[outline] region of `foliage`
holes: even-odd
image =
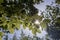
[[[51,19],[51,21],[48,25],[47,27],[47,31],[49,35],[52,39],[58,39],[56,40],[60,39],[60,36],[57,36],[60,34],[58,34],[60,30],[60,20],[59,22],[60,18],[60,0],[57,0],[55,1],[56,5],[54,5],[54,3],[50,5],[47,5],[46,10],[49,14]],[[52,5],[53,5],[53,6],[52,7]],[[55,35],[55,33],[56,33],[56,34]],[[50,36],[51,35],[53,36]]]
[[[43,28],[46,27],[48,23],[50,23],[52,20],[54,23],[57,21],[58,23],[60,23],[59,19],[60,20],[60,18],[57,19],[58,14],[60,16],[60,11],[59,10],[60,10],[60,8],[56,6],[50,6],[50,5],[47,5],[46,12],[47,12],[47,14],[49,13],[49,15],[48,16],[46,15],[45,16],[47,16],[46,18],[44,17],[44,15],[41,16],[39,16],[37,14],[38,13],[38,9],[36,7],[34,7],[34,4],[37,4],[44,1],[43,0],[19,0],[17,1],[15,0],[15,1],[10,0],[12,1],[0,0],[0,28],[2,28],[3,30],[5,30],[5,31],[8,30],[10,33],[14,33],[14,29],[19,29],[20,27],[21,23],[25,29],[26,27],[29,27],[30,30],[32,30],[32,33],[36,34],[36,32],[40,32],[40,30],[39,30],[39,25],[41,25]],[[39,20],[40,24],[37,26],[37,24],[34,23],[36,19]],[[59,4],[59,0],[56,0],[56,3],[58,3]],[[49,19],[49,17],[48,17],[50,15],[51,19]],[[43,14],[43,11],[42,14]],[[53,11],[51,12],[51,11]],[[44,19],[45,18],[45,19]],[[44,20],[43,20],[44,19]]]
[[[40,32],[41,31],[36,28],[36,26],[34,26],[35,24],[32,21],[36,19],[40,19],[40,21],[42,20],[42,17],[39,16],[37,16],[38,10],[36,7],[34,7],[34,4],[37,3],[37,4],[43,1],[42,0],[18,0],[18,1],[15,0],[14,1],[11,0],[11,1],[10,0],[7,1],[7,0],[0,0],[0,28],[2,28],[4,33],[4,32],[5,29],[5,33],[8,30],[10,33],[14,33],[14,31],[16,28],[17,30],[20,29],[20,26],[22,24],[24,28],[29,27],[30,30],[32,30],[33,33],[36,34],[36,32]],[[35,27],[33,28],[33,26]],[[37,30],[37,31],[34,31]],[[37,17],[36,16],[37,16]],[[40,18],[41,18],[41,19]],[[1,34],[2,34],[2,33]],[[0,35],[1,36],[1,35]]]
[[[60,4],[60,0],[56,0],[56,3]]]

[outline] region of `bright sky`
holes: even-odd
[[[53,1],[54,2],[54,0],[53,0],[44,0],[44,2],[37,5],[36,3],[35,6],[39,11],[42,10],[40,11],[45,11],[46,5],[51,5]],[[56,4],[54,4],[54,5],[55,5]]]

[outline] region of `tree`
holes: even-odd
[[[58,1],[60,0],[55,0],[57,1],[57,5],[55,6],[53,6],[47,5],[47,11],[50,15],[51,17],[51,21],[47,27],[47,31],[50,37],[53,39],[55,39],[59,40],[60,38],[60,20],[59,22],[60,18],[60,7],[58,6],[60,6]],[[51,35],[52,36],[50,36],[50,35]],[[58,35],[59,35],[59,36],[58,37]]]
[[[13,0],[15,1],[10,0],[6,1],[8,0],[2,0],[4,1],[0,1],[0,27],[2,27],[5,31],[7,27],[7,31],[8,29],[10,33],[13,33],[15,31],[13,30],[17,28],[18,30],[20,26],[20,24],[22,24],[24,28],[29,27],[30,30],[32,30],[32,33],[36,34],[36,32],[40,32],[39,27],[38,25],[34,23],[36,20],[37,18],[40,23],[39,25],[40,25],[44,28],[45,27],[46,28],[48,23],[51,24],[49,23],[53,24],[59,23],[57,24],[59,25],[60,24],[60,20],[59,22],[60,18],[60,17],[57,16],[60,16],[59,12],[60,13],[59,9],[60,11],[59,4],[60,3],[59,0],[56,0],[56,2],[58,6],[57,8],[57,6],[53,6],[47,5],[47,7],[46,12],[48,13],[42,12],[41,14],[43,15],[39,16],[37,15],[38,11],[36,7],[34,7],[34,4],[37,4],[44,1],[42,0],[17,0],[19,1]],[[44,13],[47,15],[42,14]],[[48,18],[51,17],[51,19]],[[51,13],[51,11],[52,11],[52,12]],[[57,17],[58,17],[58,18],[57,19]],[[44,19],[44,20],[43,21],[43,19]],[[51,22],[52,20],[52,23]]]
[[[35,18],[33,16],[37,16],[36,14],[38,13],[38,11],[36,7],[34,7],[34,4],[37,4],[44,1],[43,0],[14,0],[14,1],[13,0],[9,0],[7,1],[7,0],[0,0],[0,26],[2,29],[6,31],[8,30],[10,33],[13,33],[15,28],[16,29],[16,28],[19,29],[21,23],[24,26],[25,29],[28,26],[30,28],[30,30],[34,30],[34,28],[32,26],[34,26],[33,24],[35,23],[32,23],[33,18],[35,20]],[[35,30],[37,30],[35,26]],[[39,29],[38,32],[39,32]],[[38,16],[39,17],[39,16]],[[36,17],[37,18],[37,17]],[[3,31],[4,32],[4,31]],[[35,33],[36,33],[36,32]]]

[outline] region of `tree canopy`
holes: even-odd
[[[45,15],[43,14],[44,12],[41,13],[41,16],[39,16],[37,15],[38,11],[38,10],[34,5],[34,4],[38,4],[44,1],[42,0],[13,0],[15,1],[11,0],[0,0],[0,28],[1,28],[6,31],[12,33],[13,33],[16,28],[18,30],[19,29],[21,24],[22,24],[24,28],[29,27],[30,30],[32,30],[32,33],[36,34],[36,32],[42,32],[39,30],[39,26],[46,27],[48,23],[51,23],[49,22],[53,21],[52,24],[53,22],[56,23],[60,24],[60,20],[59,22],[60,18],[59,15],[60,17],[60,10],[59,3],[60,5],[60,0],[56,0],[57,6],[52,6],[48,5],[46,6],[46,10],[47,14]],[[40,24],[39,25],[35,24],[36,18],[38,20]],[[4,35],[0,34],[2,38],[2,36]],[[48,18],[51,17],[51,19]],[[51,13],[51,11],[52,11],[52,12]],[[50,16],[49,17],[49,15],[50,15]],[[44,20],[43,21],[43,19],[44,19]],[[4,31],[3,32],[4,34]],[[2,33],[2,32],[1,31],[1,33]]]
[[[24,28],[29,27],[30,28],[30,30],[33,30],[33,33],[36,33],[36,31],[38,31],[39,32],[39,30],[38,29],[36,29],[36,27],[33,28],[32,26],[34,26],[32,22],[33,19],[35,20],[35,17],[32,16],[35,16],[38,13],[38,9],[36,7],[34,7],[34,4],[38,4],[38,3],[43,2],[42,0],[15,0],[13,1],[13,0],[0,0],[0,28],[1,28],[6,31],[3,31],[3,33],[7,31],[7,32],[13,33],[15,29],[19,29],[20,28],[20,24],[22,24]],[[35,31],[35,30],[37,30]],[[35,29],[34,28],[35,28]],[[1,35],[2,36],[2,35]]]

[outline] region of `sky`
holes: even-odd
[[[45,11],[46,7],[46,5],[51,5],[53,1],[54,2],[56,1],[52,0],[44,0],[44,2],[39,4],[35,4],[34,6],[40,11],[41,9],[41,11]],[[55,4],[54,3],[54,5],[55,5]]]

